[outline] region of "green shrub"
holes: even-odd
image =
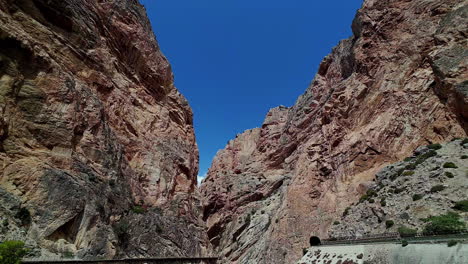
[[[447,244],[448,246],[449,247],[455,246],[458,242],[454,240],[450,240],[450,242],[449,240]]]
[[[401,241],[402,247],[405,247],[409,244],[407,240],[403,240]]]
[[[134,206],[132,209],[133,212],[137,214],[142,214],[146,212],[146,209],[141,206]]]
[[[387,229],[392,227],[394,225],[394,221],[392,220],[387,220],[385,223]]]
[[[432,144],[427,146],[428,148],[433,150],[437,150],[442,148],[441,144]]]
[[[441,191],[445,189],[446,188],[442,185],[436,185],[434,186],[430,189],[431,194],[432,193],[433,193]]]
[[[377,192],[376,191],[372,189],[368,189],[366,193],[369,197],[373,197],[377,196]]]
[[[366,194],[365,194],[361,196],[359,200],[359,203],[361,203],[367,200],[368,200],[369,196]]]
[[[416,168],[416,164],[412,163],[411,163],[405,166],[406,171],[407,170],[415,170]]]
[[[464,138],[460,143],[460,145],[464,146],[462,145],[467,144],[468,144],[468,138]]]
[[[380,202],[381,206],[386,206],[386,202],[385,198],[382,198]]]
[[[401,237],[412,237],[416,236],[417,232],[417,230],[416,229],[412,229],[408,227],[404,226],[402,226],[398,228],[398,233],[399,233]]]
[[[396,194],[398,194],[406,190],[405,189],[404,187],[401,188],[395,188],[393,192]]]
[[[126,220],[122,220],[115,224],[114,227],[114,232],[118,239],[123,242],[126,241],[126,240],[128,236],[129,224]]]
[[[414,175],[415,172],[410,170],[411,171],[403,171],[405,172],[401,175],[405,176],[409,176]]]
[[[344,210],[343,215],[343,217],[347,216],[349,214],[349,210],[352,208],[348,207]]]
[[[369,203],[373,203],[376,201],[372,198],[369,198],[368,201]]]
[[[453,208],[460,211],[464,212],[468,212],[468,200],[464,200],[456,202],[454,207]]]
[[[3,264],[19,264],[21,263],[21,259],[28,254],[29,250],[27,249],[22,241],[3,241],[5,242],[0,243],[0,263]]]
[[[461,159],[468,159],[468,155],[463,155],[462,154]]]
[[[443,164],[443,168],[459,168],[452,162],[447,162]]]
[[[423,198],[423,195],[421,194],[414,194],[412,197],[413,201],[415,201],[419,200]]]
[[[341,223],[338,221],[334,221],[333,225],[334,224],[335,225],[339,225]]]
[[[461,218],[459,214],[452,212],[446,213],[448,214],[438,216],[430,217],[426,219],[428,222],[424,229],[424,233],[431,234],[446,234],[457,233],[465,230],[465,224]]]
[[[403,160],[406,162],[410,162],[409,161],[413,160],[413,157],[407,157]]]
[[[454,178],[454,174],[450,172],[445,172],[445,176],[449,178]]]
[[[67,252],[63,253],[63,258],[70,259],[75,257],[73,253],[69,251],[65,251]]]
[[[415,165],[418,165],[422,163],[426,160],[431,157],[433,157],[437,155],[437,152],[435,150],[431,149],[430,150],[424,153],[419,155],[414,162]]]

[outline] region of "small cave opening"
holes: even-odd
[[[315,236],[311,236],[309,242],[310,242],[310,246],[317,246],[321,245],[321,241],[319,237]]]
[[[63,239],[70,243],[74,243],[76,239],[83,217],[85,211],[81,211],[81,212],[67,222],[61,226],[50,235],[46,238],[52,241],[56,241],[60,239]]]

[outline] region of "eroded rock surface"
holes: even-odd
[[[468,200],[468,138],[464,140],[459,139],[442,145],[431,145],[418,148],[412,155],[399,162],[386,167],[377,173],[374,182],[356,204],[352,205],[340,216],[336,218],[329,231],[329,237],[359,237],[379,234],[394,233],[402,226],[422,232],[427,223],[426,219],[432,216],[438,216],[453,212],[458,213],[463,221],[468,222],[468,213],[461,210],[456,209],[457,202]]]
[[[44,257],[61,256],[84,258],[94,258],[158,256],[189,256],[206,255],[209,246],[201,220],[199,197],[196,187],[196,177],[198,170],[198,154],[192,123],[192,112],[186,100],[174,86],[170,65],[159,49],[144,9],[136,0],[114,0],[110,1],[86,0],[0,0],[0,215],[2,223],[0,240],[11,239],[26,240],[28,245],[37,248],[35,255]]]
[[[204,218],[207,222],[209,238],[226,263],[292,263],[298,260],[312,235],[326,238],[332,221],[361,196],[373,183],[376,174],[380,169],[409,155],[419,146],[465,136],[468,130],[466,81],[468,77],[466,39],[468,2],[453,0],[378,1],[366,0],[353,21],[354,36],[341,42],[322,62],[312,84],[291,108],[279,107],[269,112],[262,126],[239,135],[217,154],[202,186],[204,201]]]

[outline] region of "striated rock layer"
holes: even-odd
[[[229,142],[226,148],[217,153],[201,189],[204,197],[204,218],[207,222],[209,239],[226,263],[292,263],[298,260],[312,235],[324,238],[334,218],[342,214],[345,208],[357,200],[366,190],[380,169],[409,155],[416,147],[430,143],[446,141],[456,137],[466,136],[468,130],[467,49],[468,1],[450,0],[398,0],[386,1],[366,0],[353,21],[353,37],[343,41],[323,60],[311,85],[291,108],[281,107],[270,110],[261,128],[250,129]]]
[[[198,168],[198,154],[192,123],[192,112],[186,100],[174,86],[170,65],[159,49],[144,9],[136,0],[0,0],[0,217],[2,222],[0,240],[9,239],[26,240],[29,245],[38,248],[34,255],[91,258],[97,257],[188,256],[207,255],[209,245],[201,219],[200,202],[196,184]]]

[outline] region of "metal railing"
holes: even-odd
[[[143,258],[127,259],[105,260],[76,260],[72,259],[52,260],[42,260],[38,261],[32,260],[23,260],[22,263],[39,264],[56,264],[60,263],[75,264],[106,264],[110,263],[125,264],[184,264],[216,264],[219,257],[169,257],[167,258]]]
[[[420,232],[413,235],[402,235],[396,231],[392,233],[374,234],[370,235],[360,236],[348,236],[340,237],[325,239],[321,240],[321,245],[347,244],[371,243],[376,242],[391,242],[405,240],[421,240],[442,239],[446,237],[468,237],[468,232],[448,232],[444,233],[440,232],[436,233],[432,233]]]

